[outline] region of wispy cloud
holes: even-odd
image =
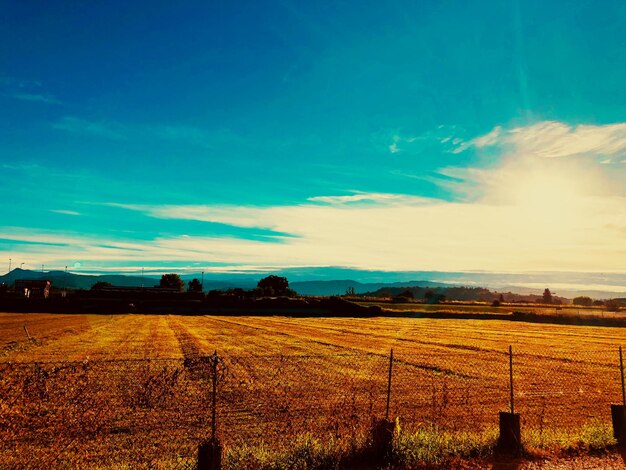
[[[308,198],[307,201],[330,204],[339,204],[360,203],[364,202],[369,203],[392,203],[425,201],[428,199],[414,196],[385,193],[371,193],[355,191],[355,194],[338,196],[317,196]]]
[[[541,192],[530,198],[523,197],[525,188],[520,188],[522,197],[501,203],[492,203],[490,199],[464,203],[435,200],[425,201],[400,194],[368,204],[345,204],[343,199],[330,199],[328,204],[307,204],[265,207],[224,205],[220,206],[147,206],[127,205],[123,207],[155,217],[167,219],[188,219],[223,223],[241,227],[258,227],[293,235],[278,239],[279,243],[268,243],[251,240],[198,237],[176,237],[154,241],[164,253],[184,253],[194,259],[208,259],[221,262],[293,266],[329,265],[368,269],[401,270],[485,270],[510,272],[547,270],[562,271],[621,271],[626,261],[626,248],[623,244],[623,235],[606,225],[607,219],[626,220],[626,197],[572,197],[563,181],[558,181],[554,192]],[[541,186],[533,186],[530,190],[539,190]]]
[[[155,138],[167,141],[179,142],[209,148],[215,148],[221,146],[227,147],[241,140],[239,136],[227,129],[210,130],[192,126],[171,125],[169,126],[156,126],[146,127],[141,131],[151,138]]]
[[[464,152],[472,147],[481,148],[489,146],[496,145],[501,135],[502,130],[501,126],[497,126],[487,134],[468,141],[464,141],[458,137],[453,139],[449,137],[442,139],[440,143],[446,143],[450,142],[452,145],[450,152],[454,154],[458,154]]]
[[[70,116],[65,116],[51,126],[55,129],[74,134],[95,136],[113,140],[126,140],[127,136],[126,130],[121,126],[116,123],[107,121],[95,121],[87,120]]]
[[[10,97],[21,101],[38,102],[48,104],[63,104],[60,100],[50,94],[28,93],[20,92],[18,93],[12,93],[7,95]]]
[[[400,133],[394,132],[391,138],[391,144],[386,145],[388,150],[391,154],[393,154],[404,152],[414,153],[412,152],[420,151],[424,143],[432,142],[433,143],[442,141],[441,132],[444,132],[444,128],[442,127],[433,132],[428,132],[418,135],[401,135]],[[384,137],[388,143],[389,134],[384,135]]]
[[[70,210],[58,209],[51,209],[50,212],[66,215],[76,216],[80,216],[81,215],[79,212]]]
[[[4,169],[8,169],[9,170],[26,172],[29,171],[37,171],[42,169],[42,166],[36,163],[4,163],[0,166]]]
[[[495,145],[497,143],[503,129],[499,126],[496,126],[492,131],[485,135],[477,138],[472,141],[473,145],[480,148],[487,146]]]
[[[17,88],[27,88],[25,89],[34,88],[38,88],[42,86],[41,81],[37,80],[20,78],[9,76],[0,76],[0,86],[10,87]]]
[[[479,149],[497,146],[506,152],[546,158],[558,158],[587,155],[603,158],[624,154],[626,150],[626,123],[621,123],[602,125],[582,125],[572,126],[558,121],[543,121],[529,126],[504,129],[498,126],[487,134],[465,142],[461,142],[453,149],[453,153],[460,153],[472,147]]]
[[[31,80],[19,79],[15,77],[0,77],[0,88],[2,88],[1,93],[5,96],[15,100],[53,105],[58,105],[63,103],[60,100],[52,94],[42,90],[42,82],[35,80]]]
[[[494,147],[497,159],[489,168],[444,168],[441,183],[472,195],[455,201],[420,198],[409,194],[349,191],[338,195],[317,195],[295,204],[266,206],[222,204],[207,205],[140,204],[112,203],[108,205],[156,218],[218,223],[235,227],[271,230],[279,235],[260,240],[234,236],[172,235],[152,234],[144,240],[107,240],[75,234],[0,228],[9,237],[33,242],[24,249],[43,263],[67,264],[71,260],[89,261],[92,266],[123,262],[135,266],[148,262],[212,262],[233,266],[342,266],[351,268],[407,271],[422,270],[460,271],[475,270],[506,272],[533,271],[588,271],[623,272],[626,261],[623,229],[626,225],[626,189],[623,184],[626,172],[622,165],[601,165],[597,158],[543,158],[574,155],[619,152],[621,126],[568,126],[545,122],[543,126],[511,129],[498,128],[471,141],[475,148]],[[562,137],[558,146],[544,134]],[[52,247],[34,242],[52,242],[63,244]],[[529,138],[533,134],[544,147]],[[453,139],[448,144],[461,145]]]
[[[329,204],[309,204],[265,207],[225,205],[219,206],[153,206],[119,205],[154,217],[217,222],[242,227],[266,228],[293,235],[265,241],[226,237],[190,236],[159,236],[142,242],[102,239],[74,234],[3,229],[5,236],[20,240],[63,243],[54,247],[32,244],[23,249],[32,258],[46,264],[80,261],[85,265],[98,266],[114,262],[137,266],[147,262],[185,261],[222,263],[226,265],[283,266],[341,266],[364,269],[399,270],[480,270],[512,272],[549,270],[560,271],[622,271],[626,261],[623,233],[607,226],[607,220],[626,221],[626,198],[583,198],[572,204],[560,199],[492,204],[488,202],[457,203],[440,201],[421,203]],[[409,198],[398,194],[398,201]]]
[[[523,127],[505,128],[497,126],[488,133],[470,140],[459,142],[453,151],[460,152],[473,148],[479,151],[488,149],[489,165],[482,167],[444,167],[437,172],[448,179],[442,179],[436,183],[467,200],[504,204],[523,198],[536,198],[535,194],[551,191],[562,195],[607,197],[612,196],[626,196],[626,169],[612,164],[618,156],[626,154],[626,122],[601,126],[591,125],[571,126],[560,122],[546,121]]]
[[[92,120],[71,116],[66,116],[51,125],[55,129],[79,135],[85,135],[105,138],[115,140],[134,140],[138,141],[157,140],[183,143],[208,148],[215,148],[219,146],[228,146],[241,141],[240,137],[227,129],[204,129],[199,127],[180,125],[128,125],[117,121],[107,120]]]

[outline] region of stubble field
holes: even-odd
[[[249,316],[103,315],[72,315],[0,313],[0,356],[4,362],[73,361],[104,359],[142,359],[183,358],[190,354],[212,354],[215,350],[224,355],[281,354],[285,355],[330,354],[341,352],[360,352],[386,355],[392,347],[400,354],[416,357],[426,354],[433,359],[459,357],[463,350],[480,350],[486,353],[505,353],[509,345],[528,354],[539,353],[547,358],[557,359],[576,354],[601,356],[611,353],[626,339],[626,330],[619,328],[556,325],[501,321],[394,318],[306,318]]]
[[[2,367],[4,442],[13,444],[3,452],[5,463],[19,466],[24,450],[40,456],[42,462],[76,463],[67,459],[80,457],[81,466],[90,466],[90,458],[100,462],[102,454],[132,465],[190,466],[198,442],[211,434],[211,374],[202,358],[218,352],[217,431],[228,449],[232,467],[250,464],[252,448],[286,449],[303,436],[357,439],[375,417],[387,415],[389,355],[393,347],[391,390],[389,397],[389,417],[399,416],[404,429],[414,432],[431,428],[448,435],[493,434],[500,411],[509,409],[509,344],[513,349],[514,407],[521,414],[525,439],[538,444],[578,438],[586,433],[605,435],[610,424],[610,404],[621,401],[618,347],[626,338],[626,331],[620,328],[537,324],[507,321],[392,318],[311,318],[232,316],[0,314],[0,344]]]

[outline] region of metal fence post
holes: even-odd
[[[23,327],[26,334],[28,340],[32,342],[32,338],[27,328],[26,322]]]
[[[218,358],[216,350],[211,358],[211,362],[212,394],[212,402],[211,407],[212,411],[211,426],[211,440],[214,440],[216,437],[216,408],[217,404],[216,402],[217,380],[217,374]]]
[[[198,448],[198,453],[197,470],[221,470],[222,447],[217,435],[217,422],[216,415],[217,399],[216,399],[218,375],[218,367],[220,360],[216,350],[213,355],[209,357],[209,363],[210,369],[212,390],[211,407],[211,438],[207,441],[202,442]]]
[[[622,348],[620,345],[619,350],[619,366],[620,374],[622,377],[622,405],[626,407],[626,393],[624,390],[624,359],[622,355]]]
[[[390,397],[391,391],[392,374],[393,364],[393,348],[391,348],[390,353],[389,364],[388,375],[387,392],[386,407],[385,420],[389,420]]]
[[[378,466],[386,468],[391,461],[393,450],[393,438],[395,431],[396,421],[389,421],[391,387],[393,368],[393,347],[390,351],[388,372],[387,381],[387,389],[385,415],[384,419],[374,421],[371,432],[370,451],[372,455],[373,462],[377,463]]]
[[[510,413],[513,414],[515,413],[514,408],[514,393],[513,370],[513,356],[512,347],[513,346],[509,345],[509,377],[510,399]]]

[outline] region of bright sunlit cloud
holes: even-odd
[[[501,146],[506,150],[514,150],[527,156],[534,156],[546,158],[560,158],[564,157],[588,155],[598,158],[621,156],[626,152],[626,123],[621,123],[602,125],[582,125],[572,126],[561,122],[549,121],[543,121],[529,126],[512,128],[504,131],[499,125],[487,134],[476,138],[466,143],[461,143],[456,151],[463,151],[472,146],[479,148],[491,147],[496,145]]]
[[[396,193],[349,191],[345,194],[312,196],[300,203],[264,206],[224,204],[146,204],[106,203],[109,207],[155,219],[205,222],[243,228],[269,230],[274,234],[258,240],[227,236],[159,234],[148,240],[108,240],[104,237],[83,236],[76,233],[5,228],[6,238],[27,243],[21,249],[31,257],[47,264],[69,259],[83,260],[83,266],[96,266],[123,260],[130,266],[139,266],[148,261],[219,263],[224,273],[245,265],[267,270],[271,267],[334,266],[393,271],[435,270],[446,271],[473,270],[511,272],[540,271],[591,271],[620,272],[626,265],[626,196],[623,185],[624,169],[600,164],[595,153],[568,152],[569,158],[545,158],[534,142],[529,152],[527,139],[518,136],[536,134],[539,124],[526,129],[518,128],[513,131],[498,127],[485,136],[473,140],[475,146],[503,146],[498,162],[487,167],[448,167],[439,171],[450,178],[438,182],[456,195],[456,199],[446,200]],[[600,134],[609,136],[603,145],[600,139],[576,148],[594,149],[605,154],[618,151],[616,131],[601,130]],[[550,123],[548,128],[578,133],[567,126]],[[74,211],[55,209],[60,214],[75,215]],[[550,153],[554,154],[555,144],[550,142]]]
[[[0,42],[12,45],[3,56],[0,90],[0,258],[62,269],[79,261],[81,270],[215,266],[225,271],[243,266],[322,266],[393,270],[595,270],[625,270],[626,135],[623,46],[624,9],[618,1],[596,8],[588,2],[402,2],[383,11],[377,2],[333,2],[332,12],[315,2],[249,2],[243,10],[236,2],[194,2],[194,15],[178,2],[160,2],[157,9],[135,2],[81,2],[81,8],[57,8],[54,2],[40,2],[36,15],[21,1],[4,8]],[[92,24],[98,18],[98,28],[75,27]]]

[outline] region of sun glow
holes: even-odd
[[[483,178],[485,202],[500,205],[510,206],[512,210],[521,217],[536,224],[544,224],[547,231],[552,231],[562,224],[572,225],[587,211],[592,199],[605,193],[602,176],[592,169],[586,167],[583,162],[546,161],[533,158],[519,158],[509,161],[499,169],[489,172]]]
[[[577,180],[563,176],[558,176],[542,174],[534,174],[527,178],[522,179],[512,185],[511,189],[513,199],[516,205],[529,208],[540,212],[549,211],[558,211],[571,209],[572,206],[576,206],[584,196],[584,192]]]

